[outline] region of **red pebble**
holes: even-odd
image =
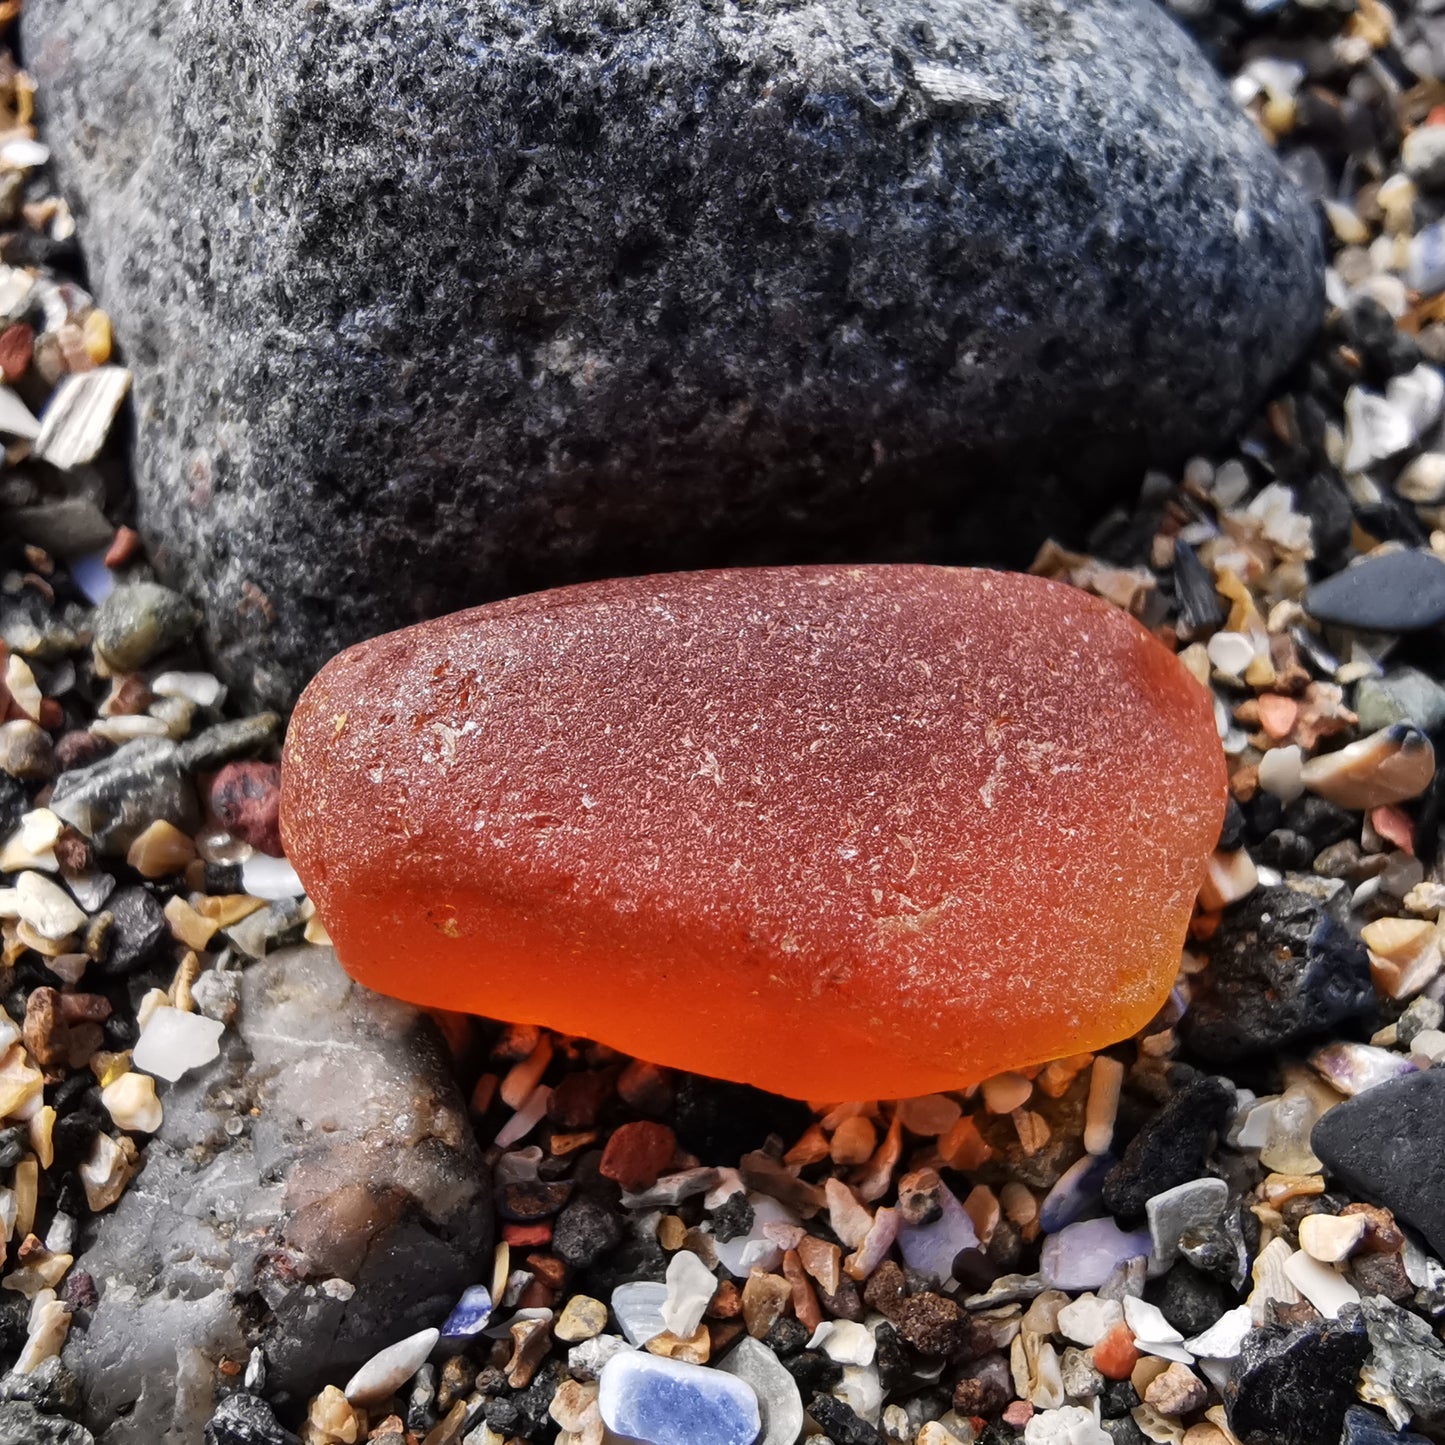
[[[504,1241],[513,1248],[535,1248],[549,1244],[552,1237],[552,1225],[548,1222],[523,1224],[505,1223],[502,1231]]]
[[[33,352],[34,331],[27,323],[15,323],[0,333],[0,372],[6,382],[14,382],[24,375],[30,364]]]
[[[98,735],[85,730],[74,730],[65,733],[56,741],[55,748],[56,759],[63,772],[87,766],[112,751],[112,744]]]
[[[1133,1334],[1125,1324],[1119,1323],[1112,1327],[1093,1347],[1093,1360],[1095,1368],[1108,1379],[1119,1381],[1128,1379],[1140,1358],[1140,1353],[1135,1346]]]
[[[127,526],[121,526],[117,531],[103,559],[105,566],[113,569],[122,566],[134,556],[140,545],[140,536],[135,530]]]
[[[676,1147],[675,1135],[668,1126],[648,1121],[638,1121],[621,1126],[611,1137],[606,1147],[599,1168],[602,1175],[617,1182],[625,1191],[632,1192],[650,1188],[672,1160]]]
[[[262,852],[274,856],[281,856],[283,852],[279,831],[280,767],[274,764],[258,762],[238,762],[228,764],[218,772],[209,789],[210,807],[218,820],[228,831]]]

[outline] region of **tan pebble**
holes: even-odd
[[[827,1136],[819,1124],[813,1123],[784,1156],[784,1162],[790,1166],[806,1166],[818,1163],[830,1157],[830,1143]]]
[[[1014,1111],[1011,1117],[1017,1133],[1022,1151],[1026,1157],[1032,1157],[1047,1144],[1051,1135],[1051,1130],[1041,1115],[1031,1110],[1021,1108]]]
[[[1305,763],[1301,774],[1308,790],[1347,809],[1364,810],[1419,797],[1435,774],[1434,750],[1428,738],[1416,728],[1395,725],[1382,729],[1335,752],[1315,756]]]
[[[1309,1215],[1300,1221],[1298,1233],[1301,1248],[1314,1259],[1327,1264],[1338,1263],[1348,1258],[1362,1241],[1367,1229],[1367,1219],[1360,1215],[1340,1216],[1318,1213]]]
[[[865,1163],[872,1156],[877,1145],[877,1131],[871,1120],[858,1114],[841,1122],[833,1134],[830,1147],[830,1153],[834,1163],[842,1165],[856,1165]]]
[[[564,1379],[558,1387],[549,1406],[549,1413],[552,1419],[565,1430],[579,1434],[587,1427],[592,1414],[596,1412],[599,1386],[595,1381],[584,1382],[573,1379]]]
[[[761,1339],[785,1311],[792,1294],[791,1286],[786,1278],[754,1268],[742,1288],[742,1312],[747,1331],[753,1338]]]
[[[52,1292],[47,1290],[38,1295],[32,1309],[26,1342],[14,1367],[14,1372],[22,1375],[31,1373],[45,1360],[59,1355],[64,1344],[71,1322],[71,1313],[68,1307],[58,1301]]]
[[[659,1219],[657,1229],[657,1241],[664,1251],[671,1253],[681,1249],[687,1233],[687,1224],[677,1215],[664,1215]]]
[[[683,1338],[666,1331],[648,1340],[644,1348],[652,1354],[686,1363],[701,1365],[709,1361],[711,1350],[711,1337],[706,1324],[700,1324],[692,1335]]]
[[[1142,1400],[1146,1397],[1149,1386],[1169,1368],[1170,1362],[1156,1356],[1143,1354],[1134,1367],[1129,1380]]]
[[[506,1379],[514,1389],[525,1389],[531,1382],[533,1375],[550,1348],[552,1340],[551,1320],[546,1318],[515,1321],[509,1328],[513,1344],[513,1353],[506,1367]]]
[[[340,1389],[334,1385],[327,1385],[311,1402],[301,1433],[302,1445],[354,1445],[365,1437],[366,1414],[350,1403]]]
[[[101,1090],[101,1101],[117,1126],[128,1131],[154,1133],[161,1125],[163,1118],[163,1107],[157,1096],[154,1081],[149,1075],[132,1072],[122,1075]]]
[[[1027,1102],[1033,1091],[1032,1081],[1019,1072],[1006,1072],[985,1080],[980,1089],[988,1112],[1000,1115],[1010,1114]]]
[[[217,920],[206,917],[195,909],[179,894],[169,900],[163,910],[172,934],[177,941],[192,949],[204,950],[221,925]]]
[[[1173,1361],[1168,1368],[1150,1382],[1143,1396],[1144,1400],[1164,1415],[1175,1418],[1192,1413],[1205,1404],[1209,1394],[1207,1386],[1183,1364]]]
[[[132,1170],[124,1152],[115,1140],[103,1133],[98,1133],[86,1158],[82,1163],[79,1171],[90,1209],[95,1213],[101,1212],[121,1197],[131,1177]]]
[[[193,840],[169,822],[158,820],[148,826],[133,842],[127,852],[127,863],[146,879],[158,879],[180,873],[197,856]]]
[[[808,1234],[797,1245],[798,1256],[804,1268],[828,1295],[836,1294],[841,1281],[841,1251],[838,1245],[828,1243]]]
[[[1234,1441],[1221,1430],[1219,1426],[1209,1422],[1202,1422],[1191,1427],[1185,1432],[1181,1445],[1235,1445]]]
[[[1248,896],[1258,885],[1258,872],[1246,849],[1239,849],[1231,852],[1217,851],[1211,855],[1206,868],[1206,875],[1199,892],[1199,904],[1208,911],[1217,911]]]
[[[1089,1091],[1086,1104],[1085,1125],[1083,1139],[1086,1150],[1093,1155],[1106,1154],[1111,1144],[1124,1073],[1124,1065],[1118,1060],[1106,1055],[1100,1055],[1095,1058],[1091,1071]]]

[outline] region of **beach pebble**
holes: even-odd
[[[126,1130],[152,1133],[160,1128],[163,1118],[162,1105],[156,1094],[154,1079],[147,1074],[133,1071],[123,1074],[101,1090],[101,1102],[117,1126]]]
[[[669,1260],[666,1272],[665,1297],[660,1312],[665,1328],[679,1338],[689,1338],[695,1333],[718,1286],[718,1280],[704,1262],[690,1250],[680,1250]]]
[[[447,1340],[469,1340],[479,1336],[486,1327],[493,1314],[493,1304],[490,1291],[484,1285],[476,1285],[468,1288],[454,1307],[441,1328],[440,1337]]]
[[[171,589],[152,582],[138,581],[124,583],[116,587],[95,611],[92,624],[96,649],[114,671],[124,673],[136,671],[157,655],[189,637],[199,620],[197,612],[188,600]]]
[[[762,1422],[762,1432],[756,1445],[794,1445],[804,1427],[804,1410],[797,1382],[779,1360],[775,1352],[759,1341],[744,1335],[717,1367],[720,1371],[737,1377],[751,1387],[756,1395]]]
[[[1346,1260],[1365,1236],[1367,1220],[1360,1215],[1344,1216],[1317,1213],[1308,1215],[1299,1222],[1298,1235],[1302,1250],[1315,1260],[1329,1265]]]
[[[616,1287],[611,1294],[611,1311],[628,1343],[639,1348],[668,1329],[662,1313],[668,1297],[668,1287],[665,1283],[650,1281],[630,1281]]]
[[[762,1425],[757,1393],[742,1376],[643,1353],[615,1355],[601,1370],[598,1404],[603,1424],[614,1434],[649,1445],[754,1445]]]
[[[154,1010],[145,1024],[134,1050],[133,1063],[135,1068],[171,1082],[217,1058],[220,1052],[220,1039],[225,1030],[222,1023],[201,1015],[162,1005]]]
[[[1326,1321],[1289,1328],[1254,1329],[1245,1339],[1224,1391],[1231,1429],[1239,1438],[1269,1440],[1274,1445],[1313,1445],[1340,1439],[1346,1410],[1354,1401],[1357,1378],[1371,1348],[1362,1320],[1357,1315],[1350,1321]]]
[[[1445,619],[1445,560],[1432,552],[1414,549],[1381,551],[1309,587],[1302,601],[1306,611],[1320,622],[1372,631],[1413,631],[1430,627]]]
[[[1218,1222],[1228,1199],[1228,1187],[1223,1179],[1205,1177],[1189,1181],[1154,1195],[1147,1200],[1145,1208],[1151,1239],[1152,1267],[1157,1271],[1171,1266],[1178,1256],[1180,1238],[1188,1231]]]
[[[413,1377],[426,1361],[440,1338],[440,1333],[435,1327],[418,1332],[378,1352],[350,1378],[343,1393],[351,1404],[365,1406],[378,1403],[396,1392]]]
[[[1045,1239],[1040,1259],[1040,1273],[1049,1287],[1070,1291],[1097,1289],[1106,1282],[1120,1263],[1135,1258],[1148,1257],[1151,1239],[1146,1231],[1125,1233],[1112,1219],[1102,1218],[1072,1224]]]

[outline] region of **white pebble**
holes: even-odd
[[[662,1313],[668,1294],[667,1285],[652,1281],[630,1281],[617,1286],[612,1293],[609,1305],[628,1344],[640,1348],[667,1329]]]
[[[1416,436],[1410,415],[1382,397],[1355,386],[1347,394],[1345,404],[1347,435],[1345,454],[1341,463],[1342,470],[1348,473],[1362,472],[1375,463],[1395,455],[1409,447]]]
[[[1395,481],[1395,489],[1401,497],[1418,505],[1430,505],[1438,503],[1445,498],[1445,454],[1434,452],[1425,452],[1414,459],[1405,467]]]
[[[1167,1321],[1158,1307],[1134,1296],[1126,1296],[1123,1301],[1125,1320],[1135,1337],[1135,1343],[1141,1351],[1187,1365],[1193,1365],[1193,1356],[1183,1345],[1183,1335]]]
[[[33,168],[46,164],[50,157],[50,150],[46,145],[25,137],[17,137],[6,142],[0,148],[0,159],[9,167],[21,169]]]
[[[242,890],[251,896],[273,901],[286,900],[304,895],[305,888],[289,861],[254,851],[241,865]]]
[[[118,1077],[102,1089],[100,1098],[116,1125],[124,1130],[152,1133],[159,1129],[163,1120],[163,1107],[156,1094],[154,1079],[146,1074],[130,1071]]]
[[[1409,418],[1416,438],[1422,437],[1440,418],[1442,408],[1445,404],[1445,380],[1434,366],[1422,362],[1409,372],[1390,379],[1386,389],[1386,400]]]
[[[1058,1311],[1057,1330],[1067,1339],[1076,1344],[1088,1348],[1096,1344],[1116,1325],[1123,1322],[1123,1308],[1117,1300],[1102,1299],[1091,1293],[1085,1293]]]
[[[431,1328],[419,1332],[377,1353],[353,1375],[344,1390],[347,1400],[354,1405],[369,1406],[385,1400],[414,1376],[430,1355],[440,1337],[439,1329]]]
[[[1239,1355],[1244,1340],[1254,1327],[1248,1304],[1242,1304],[1222,1316],[1204,1331],[1186,1341],[1186,1348],[1201,1359],[1233,1359]]]
[[[1298,799],[1304,792],[1302,751],[1298,745],[1291,745],[1271,749],[1263,755],[1258,767],[1258,782],[1263,789],[1283,802],[1288,803]]]
[[[143,714],[127,715],[97,718],[90,726],[89,731],[96,736],[117,744],[123,744],[142,737],[162,737],[168,734],[167,726],[161,719]]]
[[[87,917],[63,889],[38,872],[28,871],[20,873],[15,886],[15,906],[19,917],[45,939],[63,940],[86,925]]]
[[[680,1338],[690,1338],[697,1330],[718,1286],[718,1280],[699,1256],[688,1250],[679,1250],[669,1261],[666,1271],[666,1295],[660,1313],[668,1331]]]
[[[864,1325],[844,1320],[834,1320],[821,1322],[806,1345],[808,1349],[820,1349],[835,1362],[846,1365],[867,1366],[873,1363],[876,1352],[876,1341],[874,1336]]]
[[[1239,632],[1221,631],[1214,634],[1207,646],[1207,652],[1212,665],[1219,671],[1230,677],[1241,677],[1256,655],[1256,647],[1251,637]]]
[[[1445,1032],[1435,1029],[1425,1029],[1415,1035],[1410,1045],[1410,1051],[1434,1062],[1438,1062],[1445,1058]]]
[[[1330,1319],[1337,1318],[1344,1305],[1359,1302],[1360,1296],[1357,1290],[1336,1270],[1301,1251],[1296,1251],[1284,1262],[1284,1274],[1299,1291],[1321,1314]]]
[[[144,1024],[133,1054],[133,1067],[171,1082],[176,1081],[189,1071],[203,1066],[218,1057],[224,1025],[217,1021],[166,1005],[155,1007]]]
[[[1069,1405],[1056,1409],[1044,1410],[1034,1414],[1026,1424],[1023,1438],[1026,1445],[1112,1445],[1113,1437],[1106,1433],[1097,1422],[1092,1411],[1080,1406]]]
[[[201,708],[218,706],[226,695],[226,687],[212,673],[168,671],[156,676],[150,684],[151,692],[157,697],[186,699]]]

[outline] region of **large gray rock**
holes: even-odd
[[[326,949],[297,947],[250,966],[240,976],[240,1006],[220,1061],[164,1090],[165,1124],[147,1148],[147,1164],[76,1264],[94,1277],[100,1297],[87,1326],[73,1328],[63,1359],[82,1381],[88,1424],[103,1445],[198,1445],[216,1399],[220,1358],[243,1362],[255,1343],[265,1350],[269,1388],[299,1401],[326,1382],[341,1383],[371,1353],[423,1327],[439,1325],[463,1288],[490,1276],[490,1185],[438,1033],[424,1014],[353,985]]]
[[[46,109],[45,133],[77,211],[93,280],[135,368],[141,514],[167,576],[204,602],[222,665],[262,702],[285,702],[330,651],[359,637],[502,593],[604,572],[837,555],[1021,556],[1045,531],[1067,531],[1139,468],[1226,432],[1305,346],[1322,306],[1318,222],[1186,36],[1148,0],[327,0],[29,0],[22,39]]]

